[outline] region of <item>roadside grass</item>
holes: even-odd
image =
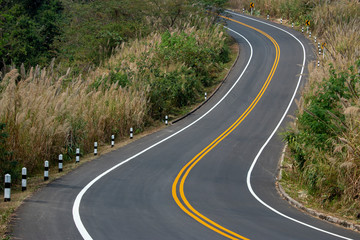
[[[10,239],[9,233],[11,232],[11,219],[16,217],[16,209],[22,204],[24,200],[30,197],[47,184],[63,176],[79,166],[95,159],[104,154],[122,147],[136,140],[160,130],[165,127],[162,121],[153,121],[148,125],[143,127],[141,131],[137,131],[132,140],[128,139],[128,130],[127,128],[123,135],[117,137],[115,145],[112,149],[110,143],[110,139],[100,142],[98,153],[98,156],[94,156],[92,152],[87,154],[82,153],[79,164],[75,164],[75,160],[73,156],[68,158],[63,167],[63,172],[59,173],[57,169],[57,164],[55,160],[50,164],[49,181],[44,182],[43,178],[43,174],[38,174],[28,177],[28,182],[27,191],[21,192],[21,184],[13,184],[11,191],[11,202],[0,202],[1,225],[0,226],[0,236],[4,239]],[[216,89],[217,85],[221,83],[229,71],[236,60],[239,53],[239,49],[238,46],[233,39],[230,38],[227,40],[230,47],[229,61],[222,66],[222,70],[214,81],[215,85],[210,86],[205,89],[210,97],[211,92]],[[194,104],[180,108],[180,110],[175,114],[170,116],[170,120],[175,119],[197,107],[204,99],[202,95],[197,98]],[[90,144],[89,148],[93,148],[93,144]],[[99,70],[99,72],[103,72],[106,70]]]
[[[282,176],[280,183],[285,192],[292,198],[306,207],[317,211],[326,215],[330,215],[346,221],[350,222],[354,224],[359,224],[360,222],[354,213],[358,211],[359,209],[358,203],[354,202],[352,205],[343,206],[341,201],[333,201],[332,203],[324,205],[324,200],[325,202],[328,196],[325,192],[321,197],[318,196],[314,196],[309,189],[307,184],[305,180],[300,177],[300,173],[297,172],[297,168],[292,155],[287,147],[285,154],[284,160],[281,166]]]

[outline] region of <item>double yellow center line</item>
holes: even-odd
[[[224,16],[219,16],[225,19],[232,21],[252,29],[267,37],[275,46],[276,54],[274,62],[271,70],[265,82],[260,91],[250,105],[240,117],[225,131],[199,153],[181,169],[174,181],[172,187],[172,195],[174,199],[177,204],[184,212],[203,225],[212,230],[230,239],[236,240],[241,239],[248,239],[222,226],[203,215],[195,209],[192,206],[188,201],[185,195],[184,191],[184,187],[185,181],[190,172],[197,163],[209,152],[215,147],[233,131],[238,127],[240,123],[244,120],[257,104],[263,95],[270,83],[273,76],[278,65],[279,60],[280,56],[280,48],[276,41],[272,37],[266,33],[254,27]],[[179,192],[182,203],[179,198],[177,191]]]

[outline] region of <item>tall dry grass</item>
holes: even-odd
[[[322,41],[327,43],[326,49],[328,53],[327,58],[324,64],[333,63],[336,69],[345,70],[359,58],[360,54],[360,4],[356,1],[334,1],[330,4],[325,4],[317,6],[313,11],[312,14],[313,21],[315,25],[314,28],[315,34],[319,36],[322,40]]]
[[[72,154],[77,146],[85,153],[91,150],[94,141],[102,142],[108,142],[111,134],[116,134],[118,138],[127,135],[128,129],[132,126],[137,128],[142,127],[147,109],[147,89],[135,89],[131,87],[123,88],[114,83],[108,88],[100,87],[96,90],[91,88],[91,83],[97,78],[104,77],[97,71],[93,72],[84,79],[81,75],[69,81],[70,68],[66,75],[58,76],[52,72],[52,68],[46,69],[32,68],[25,76],[21,76],[16,68],[5,76],[1,84],[2,90],[0,98],[0,121],[6,124],[6,129],[9,134],[7,141],[7,148],[12,154],[12,158],[19,162],[19,166],[26,166],[30,173],[41,166],[44,160],[54,161],[59,153]]]

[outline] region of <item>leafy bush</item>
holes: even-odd
[[[226,44],[223,30],[219,27],[206,25],[204,20],[203,23],[198,23],[199,29],[193,28],[187,28],[184,30],[165,31],[164,33],[151,35],[141,43],[137,41],[130,43],[130,49],[125,51],[123,47],[118,53],[114,54],[106,67],[111,71],[111,69],[117,69],[117,73],[127,77],[129,84],[135,86],[143,85],[145,80],[149,87],[149,115],[154,119],[162,119],[164,115],[175,114],[184,106],[195,103],[203,91],[205,87],[211,86],[219,73],[223,64],[229,61],[229,49]]]
[[[223,62],[227,62],[229,59],[229,50],[224,44],[218,48],[214,48],[214,46],[209,46],[200,44],[197,40],[193,34],[188,34],[184,33],[171,35],[167,30],[162,36],[162,40],[160,45],[158,49],[159,53],[159,57],[165,60],[168,64],[174,62],[180,62],[184,63],[186,67],[193,69],[204,86],[206,87],[211,85],[213,80],[209,73],[218,71],[216,63]]]

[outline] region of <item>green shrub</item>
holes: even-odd
[[[291,129],[284,133],[284,140],[287,142],[298,176],[307,188],[310,194],[320,197],[325,195],[324,204],[330,204],[333,200],[343,201],[347,204],[353,202],[360,189],[358,185],[353,182],[360,176],[356,168],[360,167],[359,161],[360,157],[360,153],[358,149],[359,139],[358,130],[360,122],[358,119],[358,98],[356,93],[359,91],[360,78],[352,66],[348,71],[338,72],[331,66],[329,73],[329,78],[316,83],[314,88],[316,90],[304,96],[304,106],[301,114],[297,115],[298,119],[296,127]],[[360,66],[360,59],[356,62],[358,70]]]

